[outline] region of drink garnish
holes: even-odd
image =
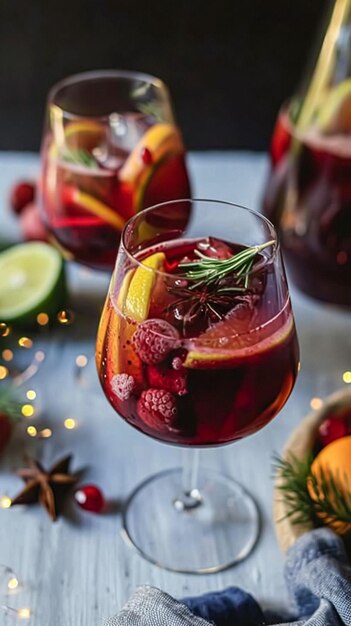
[[[97,160],[95,158],[89,151],[82,148],[76,149],[69,148],[66,146],[62,154],[62,159],[66,162],[92,169],[99,169],[99,165]]]
[[[225,292],[247,290],[249,282],[249,274],[253,266],[254,261],[257,254],[264,249],[275,244],[275,240],[270,241],[243,249],[239,252],[228,259],[218,259],[209,257],[195,248],[194,253],[200,260],[179,263],[178,269],[186,269],[185,277],[194,281],[189,287],[190,290],[195,290],[203,286],[212,286],[218,284],[221,279],[230,275],[236,280],[237,284],[230,287],[225,287]],[[222,292],[220,287],[219,292]]]

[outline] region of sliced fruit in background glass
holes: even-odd
[[[134,208],[135,213],[145,206],[144,197],[147,186],[150,183],[153,176],[165,159],[175,155],[184,155],[184,147],[181,136],[176,127],[170,124],[160,123],[151,127],[139,141],[119,171],[118,176],[121,181],[130,183],[134,189],[134,196],[133,200]],[[153,199],[153,205],[157,202]],[[144,158],[147,153],[148,159]],[[179,192],[177,196],[179,199]]]
[[[66,185],[63,189],[63,200],[65,204],[76,209],[76,210],[90,213],[101,219],[104,222],[106,222],[115,228],[116,230],[121,231],[123,228],[125,220],[107,205],[102,202],[91,195],[80,190],[76,187]]]
[[[23,326],[30,326],[35,324],[37,315],[43,312],[47,314],[49,318],[53,317],[64,304],[66,294],[64,268],[64,262],[58,251],[48,244],[41,242],[31,242],[23,244],[16,245],[0,254],[0,320],[12,325]]]
[[[332,88],[325,97],[316,117],[316,123],[317,127],[321,132],[326,134],[335,133],[349,133],[351,130],[351,79],[347,79]]]

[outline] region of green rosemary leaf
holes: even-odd
[[[77,149],[69,148],[66,147],[62,155],[63,160],[70,163],[78,165],[82,165],[84,167],[94,169],[99,168],[98,163],[95,158],[90,152],[86,150],[81,148]]]

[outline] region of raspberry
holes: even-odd
[[[186,368],[182,367],[176,370],[174,369],[170,369],[166,366],[160,365],[149,365],[147,369],[147,375],[150,386],[159,389],[164,389],[180,396],[187,394],[186,376],[187,374]]]
[[[111,384],[112,390],[118,398],[122,401],[128,400],[134,388],[134,378],[126,373],[122,373],[116,375],[112,377]]]
[[[33,183],[28,181],[22,181],[14,186],[11,191],[10,198],[10,203],[11,207],[15,213],[19,214],[29,204],[33,202],[35,195],[35,187]]]
[[[144,363],[151,364],[155,364],[160,362],[165,359],[169,352],[177,347],[179,339],[179,335],[176,329],[163,319],[149,319],[139,325],[132,338],[132,342],[134,349]]]
[[[176,399],[169,391],[162,389],[149,388],[145,391],[143,391],[138,401],[137,406],[138,414],[141,420],[149,427],[153,429],[162,430],[174,429],[174,427],[177,417],[177,412]]]

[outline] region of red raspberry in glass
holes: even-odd
[[[149,319],[139,325],[132,338],[132,343],[135,350],[142,361],[147,364],[154,364],[159,363],[165,359],[169,352],[177,347],[179,342],[179,335],[176,329],[163,319]]]
[[[153,161],[152,153],[151,152],[147,147],[143,147],[141,151],[141,158],[144,164],[147,165],[151,164]]]
[[[111,384],[112,390],[115,394],[120,400],[125,401],[129,399],[133,390],[135,385],[134,378],[126,373],[122,373],[116,375],[112,377]]]
[[[187,394],[187,370],[183,367],[176,369],[171,369],[164,365],[149,365],[147,369],[147,376],[150,386],[159,389],[164,389],[180,396]]]
[[[343,437],[349,434],[345,418],[339,417],[330,417],[323,421],[319,428],[318,435],[318,439],[322,447],[324,447],[335,440]]]
[[[177,409],[176,400],[172,393],[163,389],[150,388],[142,392],[137,404],[137,409],[140,419],[148,426],[153,429],[160,430],[171,429],[175,428],[177,417]]]
[[[87,511],[95,513],[99,513],[105,508],[106,502],[101,490],[95,485],[90,484],[81,487],[76,490],[74,494],[75,499],[78,505],[83,509]]]
[[[25,207],[29,204],[33,202],[35,195],[35,186],[32,182],[28,181],[22,181],[14,186],[11,191],[10,196],[10,203],[11,207],[15,213],[20,214]]]

